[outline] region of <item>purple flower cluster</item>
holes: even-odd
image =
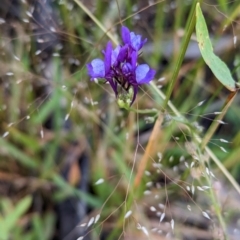
[[[124,44],[120,45],[113,49],[111,42],[108,42],[106,47],[103,51],[104,57],[104,61],[100,59],[95,59],[87,64],[88,73],[92,80],[95,78],[104,78],[111,86],[114,91],[117,98],[119,98],[130,106],[135,100],[139,85],[147,84],[154,78],[156,71],[152,69],[146,64],[137,65],[138,52],[146,42],[147,39],[142,40],[141,35],[137,35],[133,32],[130,32],[127,27],[123,26],[121,30],[122,39]]]

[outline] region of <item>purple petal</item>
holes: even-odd
[[[91,78],[103,78],[105,75],[105,66],[104,62],[100,59],[93,59],[91,63],[87,64],[88,73]]]
[[[122,39],[125,45],[126,44],[130,44],[130,32],[128,28],[124,26],[122,26],[121,31]]]
[[[136,67],[137,62],[137,58],[138,56],[136,51],[133,51],[131,54],[131,64],[133,69],[137,68]]]
[[[125,74],[131,73],[132,69],[132,65],[129,63],[124,63],[122,67],[122,72]]]
[[[119,55],[119,53],[121,49],[121,48],[122,47],[118,46],[112,51],[111,56],[111,65],[116,65],[117,64],[117,60]]]
[[[111,77],[107,77],[107,79],[105,80],[107,80],[114,91],[115,93],[116,98],[118,93],[117,90],[117,84]]]
[[[152,79],[153,81],[154,76],[155,78],[156,70],[152,69],[150,69],[145,78],[141,80],[142,81],[138,83],[141,84],[149,84]]]
[[[136,80],[138,83],[139,84],[143,84],[147,83],[146,84],[150,82],[154,77],[156,72],[155,70],[151,69],[150,68],[147,64],[142,64],[138,66],[135,71],[136,75]]]
[[[135,50],[137,51],[141,49],[144,44],[146,43],[147,39],[146,39],[142,41],[142,37],[141,35],[137,35],[133,32],[131,32],[130,35],[131,47]]]
[[[106,49],[104,55],[105,53],[104,65],[105,63],[105,72],[106,74],[110,71],[111,63],[112,47],[112,45],[110,41],[107,43]]]
[[[123,62],[124,62],[127,56],[128,50],[128,45],[124,45],[124,46],[120,48],[120,51],[118,57],[118,61]]]

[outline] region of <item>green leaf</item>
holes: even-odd
[[[66,182],[61,176],[53,173],[51,177],[53,181],[60,189],[60,194],[55,194],[55,199],[57,199],[60,197],[65,196],[63,197],[70,196],[77,196],[81,199],[85,201],[90,205],[96,207],[97,207],[101,206],[102,202],[100,202],[97,198],[92,195],[88,193],[86,193],[75,188]]]
[[[26,196],[26,197],[19,201],[15,208],[10,209],[10,210],[4,218],[4,219],[1,220],[0,225],[0,231],[2,236],[4,236],[3,239],[6,239],[6,235],[7,236],[11,233],[10,231],[16,227],[16,224],[17,222],[28,209],[30,206],[32,202],[32,197],[30,196]]]
[[[199,3],[198,2],[196,9],[196,31],[199,48],[202,56],[205,62],[209,67],[212,71],[215,76],[225,87],[231,91],[236,91],[236,87],[235,82],[231,75],[229,68],[227,66],[219,57],[214,54],[207,27],[205,20],[200,7]]]
[[[6,141],[2,138],[0,138],[0,143],[1,149],[2,149],[6,152],[6,156],[7,155],[14,157],[15,159],[16,160],[25,166],[32,169],[36,169],[38,168],[38,164],[36,160],[30,157],[24,153],[16,147],[10,143]]]
[[[52,239],[52,238],[54,234],[55,227],[56,221],[55,216],[53,212],[48,212],[50,213],[47,213],[42,221],[44,226],[43,225],[44,235],[44,239]]]
[[[38,240],[45,239],[44,236],[44,230],[42,224],[42,222],[39,215],[35,214],[33,217],[32,222],[34,230],[35,235],[35,239]]]
[[[11,127],[9,130],[10,133],[14,140],[21,144],[23,146],[31,150],[36,154],[36,152],[40,150],[41,146],[39,143],[39,141],[33,136],[29,134],[27,134],[18,130],[17,128]]]

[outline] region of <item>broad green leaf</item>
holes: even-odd
[[[231,91],[236,91],[236,87],[235,82],[231,75],[230,71],[226,64],[217,56],[214,54],[207,27],[205,20],[200,7],[199,3],[198,2],[196,9],[196,31],[199,48],[202,56],[205,62],[209,67],[212,71],[216,78],[227,88]]]

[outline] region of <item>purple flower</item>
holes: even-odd
[[[121,33],[122,33],[122,37],[124,44],[127,44],[131,46],[133,50],[138,51],[142,48],[142,47],[147,41],[147,39],[144,39],[142,42],[142,37],[141,35],[137,35],[133,32],[130,32],[128,28],[124,26],[122,26]]]
[[[105,67],[104,62],[100,59],[93,59],[91,63],[87,64],[88,73],[91,77],[91,81],[92,80],[95,78],[104,78],[105,76]]]
[[[104,57],[104,61],[100,59],[95,59],[88,63],[87,66],[88,73],[91,78],[91,80],[95,78],[102,78],[106,80],[111,86],[114,91],[117,98],[122,102],[128,106],[132,105],[136,97],[138,90],[139,85],[143,84],[147,84],[154,78],[156,71],[150,68],[147,64],[143,64],[139,65],[137,63],[138,56],[138,52],[142,47],[147,40],[148,39],[142,40],[141,36],[129,31],[129,29],[125,27],[122,27],[122,38],[125,45],[120,45],[113,49],[111,42],[108,42],[105,50],[103,50]]]
[[[139,84],[147,84],[154,78],[156,71],[152,69],[146,64],[142,64],[138,66],[137,67],[135,71],[136,75],[136,80],[138,83]]]
[[[92,81],[95,78],[105,78],[106,74],[110,71],[111,63],[111,55],[113,51],[112,50],[112,46],[111,42],[108,42],[108,43],[105,50],[103,52],[105,56],[105,60],[104,61],[100,59],[96,59],[92,60],[92,62],[86,65],[88,70],[88,74],[90,75]]]

